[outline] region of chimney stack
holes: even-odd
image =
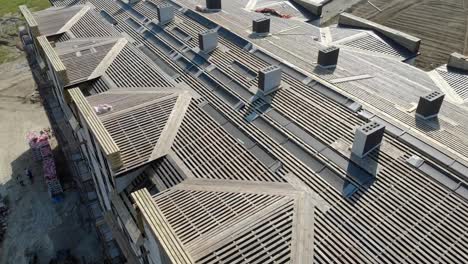
[[[379,147],[382,141],[385,129],[385,126],[379,123],[372,121],[360,127],[356,130],[353,144],[352,149],[352,153],[357,156],[361,158],[365,157],[369,153],[373,150]]]
[[[167,3],[164,3],[157,5],[157,11],[159,19],[159,23],[162,24],[166,24],[173,20],[174,18],[174,7],[171,5]]]
[[[273,66],[269,66],[260,70],[258,74],[259,76],[258,85],[258,89],[263,91],[264,95],[270,93],[280,87],[281,83],[282,73],[281,67],[274,65]]]
[[[223,9],[222,8],[221,1],[221,0],[206,0],[206,9],[214,11]]]
[[[259,35],[263,35],[265,36],[269,34],[270,32],[270,19],[266,17],[261,17],[263,18],[254,19],[253,21],[252,28],[252,32]]]
[[[210,29],[199,33],[199,47],[202,52],[207,53],[217,48],[218,42],[218,34],[216,30],[214,29]]]
[[[424,96],[421,96],[416,110],[416,116],[420,117],[424,119],[429,119],[437,116],[441,108],[444,98],[445,95],[443,93],[436,91],[434,91]]]
[[[338,61],[339,52],[339,48],[335,46],[329,46],[331,47],[321,48],[319,51],[317,63],[321,66],[323,67],[327,67],[336,66],[336,65]]]

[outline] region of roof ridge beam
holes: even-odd
[[[180,94],[174,106],[166,124],[162,131],[158,141],[154,148],[149,160],[154,160],[159,158],[167,154],[170,150],[177,134],[177,132],[184,118],[190,104],[192,97],[190,93],[187,91]]]
[[[128,43],[127,39],[123,38],[120,38],[115,44],[112,48],[101,61],[88,78],[88,80],[94,79],[99,77],[103,75],[107,69],[112,63],[115,59],[120,53],[126,45]]]
[[[63,33],[67,31],[81,19],[91,8],[91,6],[87,4],[85,5],[84,5],[82,9],[78,12],[68,21],[54,34],[59,34]]]
[[[232,192],[252,193],[269,195],[273,195],[294,196],[298,193],[304,192],[301,190],[297,190],[290,183],[267,182],[242,181],[234,180],[224,180],[202,179],[190,179],[190,178],[177,185],[170,189],[190,190],[205,191]]]

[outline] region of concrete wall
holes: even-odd
[[[457,69],[457,70],[468,71],[468,57],[458,53],[452,53],[449,58],[449,61],[447,65],[449,67]]]
[[[420,39],[410,35],[393,29],[373,22],[353,15],[348,13],[341,13],[339,19],[339,26],[345,26],[366,29],[370,29],[380,33],[396,42],[410,51],[414,53],[418,53],[421,41]]]
[[[331,0],[322,0],[324,1],[316,0],[318,1],[310,0],[292,0],[292,1],[306,9],[308,11],[317,16],[320,16],[322,13],[322,9],[325,4]]]

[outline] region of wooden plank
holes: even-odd
[[[167,122],[151,155],[150,160],[154,160],[162,156],[166,155],[172,146],[178,130],[184,118],[186,112],[190,104],[192,97],[189,92],[184,92],[179,95]]]
[[[40,32],[39,34],[38,24],[36,20],[31,12],[27,7],[26,5],[20,5],[19,7],[20,11],[25,19],[32,34],[32,38],[39,36]]]
[[[36,38],[38,42],[47,59],[50,63],[52,67],[52,69],[57,75],[61,80],[63,82],[63,86],[69,82],[67,75],[67,71],[65,66],[54,49],[51,45],[48,40],[45,36],[40,36]]]
[[[314,217],[315,206],[312,201],[311,195],[307,193],[302,193],[304,194],[299,195],[296,201],[295,215],[296,215],[293,224],[294,231],[293,235],[292,244],[292,252],[291,256],[292,260],[291,263],[295,263],[299,264],[304,263],[313,263],[314,241],[315,215]]]
[[[204,191],[218,191],[227,192],[250,193],[277,195],[293,196],[300,192],[296,190],[288,183],[264,182],[244,181],[204,179],[187,179],[179,185],[173,187],[173,189],[184,189]]]

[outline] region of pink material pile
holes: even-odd
[[[34,131],[32,131],[28,133],[26,137],[27,139],[33,155],[33,159],[37,161],[42,160],[43,155],[42,154],[42,148],[46,148],[50,149],[49,138],[48,134],[46,133],[38,133]],[[44,151],[47,153],[47,150]]]

